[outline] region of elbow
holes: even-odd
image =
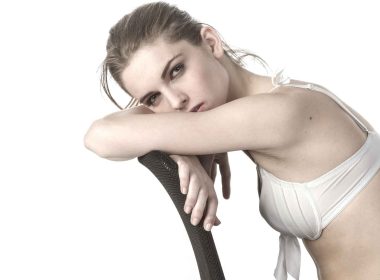
[[[100,157],[106,159],[113,161],[125,161],[133,159],[140,155],[135,153],[139,150],[137,149],[132,150],[123,140],[123,144],[120,144],[120,140],[117,140],[116,133],[112,128],[111,124],[103,119],[101,119],[92,123],[92,124],[85,135],[83,140],[84,142],[84,146],[89,150],[93,152]]]
[[[84,142],[84,146],[89,150],[95,153],[96,154],[100,157],[104,158],[108,158],[109,154],[109,151],[107,151],[106,136],[107,131],[106,130],[101,124],[99,120],[92,123],[92,124],[86,133],[83,140]]]

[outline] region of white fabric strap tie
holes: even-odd
[[[293,236],[287,235],[281,233],[279,239],[280,246],[279,247],[279,254],[276,268],[274,274],[276,280],[288,280],[287,274],[289,273],[294,279],[299,280],[300,269],[301,259],[301,252],[299,242],[297,238]]]
[[[272,85],[276,86],[281,85],[288,84],[290,81],[290,79],[285,72],[285,70],[283,69],[279,71],[278,71],[273,75],[272,76]]]

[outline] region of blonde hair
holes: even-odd
[[[101,81],[101,85],[104,91],[112,102],[120,109],[125,109],[118,104],[111,94],[108,83],[108,73],[127,94],[131,96],[124,87],[121,80],[121,72],[127,67],[130,57],[144,44],[151,43],[161,36],[169,42],[173,43],[181,40],[185,40],[194,45],[199,46],[202,41],[200,33],[202,26],[207,24],[198,22],[194,19],[186,12],[164,2],[155,2],[140,6],[130,13],[121,18],[110,30],[106,48],[107,54],[102,64]],[[263,59],[256,55],[243,50],[232,50],[222,39],[222,42],[225,54],[236,64],[243,67],[243,58],[247,56],[251,56],[258,60],[264,67],[268,68],[267,64]],[[139,105],[139,101],[133,97],[125,108],[130,108]]]

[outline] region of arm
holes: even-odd
[[[219,153],[221,154],[209,155],[201,155],[197,157],[200,163],[214,183],[215,183],[216,173],[216,169],[218,163],[219,169],[222,182],[222,186],[223,196],[225,199],[229,199],[231,191],[230,188],[231,173],[228,158],[228,153]]]
[[[95,122],[89,130],[85,138],[86,147],[92,150],[99,155],[106,158],[118,158],[131,159],[145,154],[154,150],[159,150],[170,154],[191,155],[217,154],[237,150],[263,150],[288,144],[293,141],[300,129],[301,121],[308,119],[299,115],[305,113],[304,98],[296,98],[289,94],[263,94],[237,99],[207,111],[195,113],[169,113],[151,114],[147,113],[139,114],[120,112],[112,114]]]
[[[183,156],[173,155],[169,156],[178,164],[178,173],[180,181],[181,193],[187,194],[184,206],[184,211],[189,214],[191,211],[191,221],[193,225],[196,225],[202,218],[204,214],[205,216],[203,227],[209,231],[213,225],[218,225],[221,223],[216,215],[218,204],[218,199],[214,188],[215,176],[213,168],[216,161],[220,166],[220,171],[222,179],[222,183],[223,195],[225,199],[228,199],[230,195],[230,172],[227,153],[223,153],[225,154],[197,156]]]
[[[124,161],[130,159],[125,157],[119,156],[108,157],[104,156],[101,147],[97,146],[93,139],[99,139],[104,136],[105,129],[99,128],[99,123],[101,123],[105,120],[112,123],[113,122],[117,123],[124,119],[128,119],[128,116],[135,114],[153,114],[154,112],[145,106],[140,105],[132,108],[120,111],[115,112],[108,115],[101,119],[95,121],[90,127],[86,133],[84,137],[84,144],[86,148],[94,152],[100,156],[105,157],[110,160],[117,161]]]
[[[191,214],[191,223],[195,226],[201,221],[203,216],[205,216],[203,223],[204,229],[210,231],[213,225],[219,225],[220,221],[216,215],[218,204],[218,199],[214,187],[214,182],[210,177],[204,165],[202,165],[200,157],[194,156],[187,156],[169,155],[177,163],[178,169],[178,174],[180,181],[180,187],[182,194],[186,195],[186,200],[184,204],[184,210],[187,214]]]

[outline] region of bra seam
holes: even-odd
[[[271,188],[272,195],[274,199],[274,204],[276,209],[277,215],[281,218],[281,222],[288,232],[291,232],[290,228],[288,226],[283,220],[284,220],[282,214],[281,216],[281,212],[278,206],[278,197],[275,192],[274,188]]]
[[[302,188],[302,192],[306,194],[308,200],[311,205],[313,212],[313,213],[317,220],[318,221],[317,230],[318,231],[317,236],[321,235],[320,234],[321,224],[321,216],[316,202],[310,191],[307,187],[303,187],[305,188]],[[299,207],[301,210],[302,217],[304,218],[306,225],[307,223],[308,228],[313,228],[313,226],[308,223],[306,218],[303,213],[301,205],[299,204],[298,193],[295,191],[297,199],[297,203]],[[307,235],[309,234],[303,234],[306,236],[310,239],[315,239],[315,237],[311,237]]]
[[[294,226],[292,227],[297,229],[297,231],[302,233],[302,235],[307,235],[302,228],[298,225],[293,216],[286,199],[284,199],[284,203],[288,213],[288,217],[289,215]],[[281,193],[284,198],[286,196],[284,192],[286,190],[283,188],[281,188]],[[298,197],[297,196],[296,192],[294,188],[291,188],[291,191],[295,193],[296,197]],[[294,232],[294,230],[293,230],[289,232]],[[298,236],[296,235],[295,235],[296,237]]]

